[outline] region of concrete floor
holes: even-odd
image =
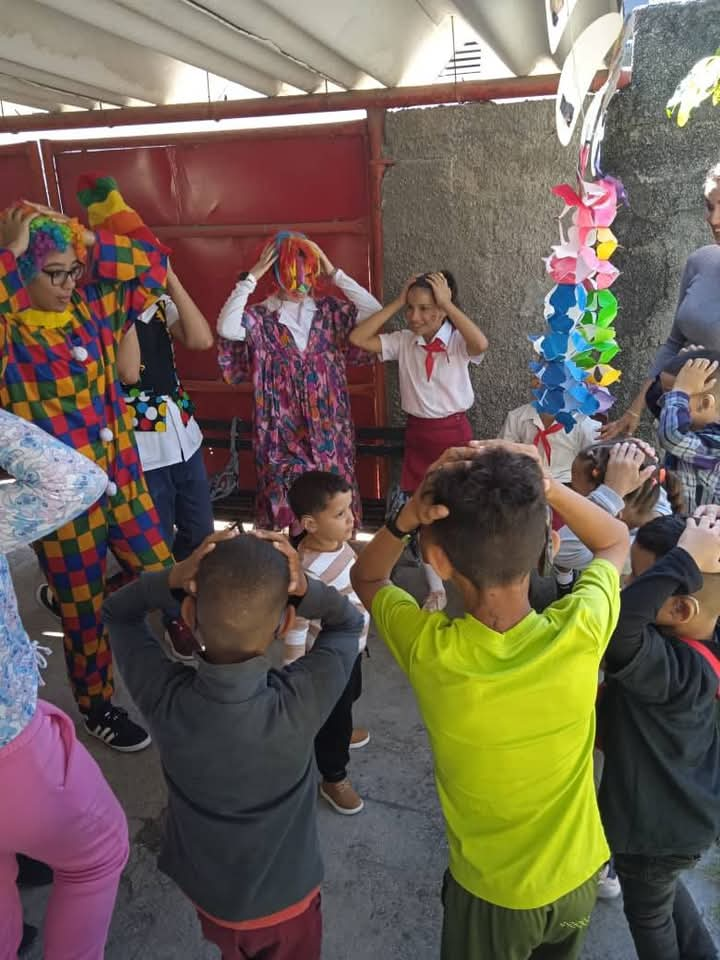
[[[381,643],[371,641],[372,657],[364,662],[364,693],[357,709],[357,722],[371,728],[372,742],[352,757],[351,777],[367,805],[359,816],[344,819],[319,802],[318,814],[326,867],[323,901],[325,938],[323,960],[433,960],[438,956],[441,915],[439,891],[446,860],[444,830],[433,784],[431,759],[425,734],[409,685]],[[105,960],[210,960],[219,956],[218,950],[202,941],[194,912],[179,890],[155,868],[159,837],[159,819],[165,803],[165,791],[155,748],[136,755],[117,755],[81,732],[81,737],[103,769],[127,813],[132,841],[131,859],[122,879]],[[22,549],[10,558],[23,619],[31,638],[53,647],[43,695],[77,717],[65,678],[61,638],[44,636],[44,631],[59,632],[59,624],[35,605],[34,590],[40,579],[32,552]],[[619,900],[597,904],[583,955],[584,960],[633,960],[634,954]],[[715,852],[688,880],[715,933],[720,933],[720,857]],[[27,920],[41,926],[47,891],[35,890],[23,893]],[[417,571],[402,567],[400,577],[404,585],[417,584]],[[31,960],[42,958],[40,945],[28,955]],[[133,710],[122,690],[116,700]]]

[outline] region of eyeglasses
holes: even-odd
[[[42,273],[49,277],[53,286],[64,286],[70,278],[76,284],[84,273],[84,266],[78,263],[69,270],[58,269],[48,270],[43,269]]]

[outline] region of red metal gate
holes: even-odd
[[[114,175],[129,203],[140,211],[148,224],[173,250],[174,269],[213,325],[241,270],[251,267],[264,239],[283,227],[307,233],[325,249],[331,259],[359,281],[377,289],[381,278],[371,276],[371,264],[379,261],[379,251],[373,251],[373,217],[379,217],[379,205],[371,201],[368,124],[360,122],[308,127],[279,128],[232,133],[86,141],[44,141],[42,147],[51,205],[73,214],[81,213],[74,193],[79,174],[92,170]],[[178,365],[183,379],[196,404],[199,417],[226,420],[251,418],[251,392],[249,383],[230,388],[220,381],[215,352],[191,353],[178,348]],[[356,426],[378,426],[384,424],[384,396],[381,366],[370,364],[348,370],[353,414]],[[362,496],[373,498],[381,496],[382,464],[376,457],[359,459],[358,471]],[[251,455],[241,455],[241,487],[254,488],[255,481]],[[214,473],[226,463],[227,451],[216,448],[207,451],[208,469]],[[267,295],[268,284],[263,281],[254,299]]]
[[[0,209],[3,209],[18,199],[26,199],[43,204],[47,204],[47,194],[39,149],[37,141],[30,141],[0,147]]]

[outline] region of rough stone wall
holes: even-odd
[[[612,260],[623,271],[613,288],[621,305],[617,329],[624,352],[618,357],[624,374],[617,408],[627,403],[644,378],[657,346],[666,339],[672,324],[682,270],[687,256],[696,248],[712,241],[705,215],[702,187],[707,169],[720,160],[720,109],[707,101],[693,113],[688,124],[682,129],[665,117],[665,104],[677,85],[698,59],[713,54],[720,45],[720,0],[705,0],[691,3],[655,5],[637,12],[632,84],[617,94],[610,105],[604,150],[604,166],[623,180],[629,194],[630,208],[619,213],[614,229],[622,246]]]
[[[412,271],[449,267],[458,279],[462,306],[488,334],[491,346],[485,362],[472,372],[477,399],[471,415],[478,436],[495,436],[507,411],[530,398],[528,334],[542,331],[542,301],[551,286],[542,261],[557,238],[556,218],[563,206],[549,188],[573,178],[576,148],[562,149],[555,134],[553,100],[498,104],[476,104],[407,110],[387,114],[385,155],[396,163],[386,174],[383,191],[385,294],[389,300]],[[720,157],[720,107],[702,106],[683,131],[664,118],[664,105],[677,83],[696,60],[720,47],[720,0],[655,6],[640,10],[637,19],[632,87],[617,94],[610,106],[604,156],[606,170],[625,181],[632,206],[616,220],[616,232],[623,247],[612,259],[623,272],[613,288],[619,298],[621,312],[617,327],[624,351],[618,359],[625,374],[617,411],[637,386],[655,349],[669,332],[681,270],[688,253],[708,240],[701,195],[703,172]],[[387,365],[390,422],[402,423],[394,365]]]

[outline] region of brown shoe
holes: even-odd
[[[349,745],[350,749],[359,749],[367,745],[370,740],[370,734],[368,730],[363,728],[355,728],[352,733],[351,740]]]
[[[354,815],[362,811],[364,805],[363,801],[352,786],[347,778],[337,783],[321,782],[320,794],[333,808],[337,812],[343,815]]]

